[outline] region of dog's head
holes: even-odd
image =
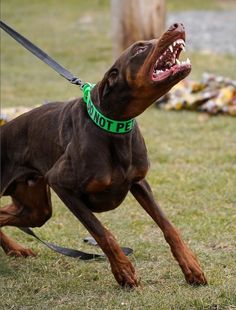
[[[185,32],[183,24],[173,24],[160,38],[148,41],[140,41],[135,43],[122,53],[121,55],[110,69],[104,76],[103,80],[97,85],[99,89],[99,101],[100,109],[109,117],[116,119],[127,119],[132,118],[140,114],[156,100],[162,96],[172,88],[177,83],[188,75],[191,70],[191,65],[189,60],[183,62],[179,62],[178,58],[182,50],[185,50]]]

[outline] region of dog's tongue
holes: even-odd
[[[167,71],[160,72],[157,74],[154,73],[153,76],[153,80],[155,81],[159,81],[168,77],[171,71],[172,70],[165,70]]]

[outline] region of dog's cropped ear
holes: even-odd
[[[118,80],[119,73],[118,69],[113,69],[108,72],[107,73],[102,82],[102,86],[101,97],[102,98],[109,94],[109,93],[113,88],[116,84]]]

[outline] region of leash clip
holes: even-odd
[[[76,77],[75,77],[71,79],[70,82],[75,85],[79,85],[82,90],[84,84],[81,79],[80,79]]]

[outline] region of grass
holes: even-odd
[[[236,124],[234,118],[221,116],[203,120],[199,114],[188,112],[165,112],[151,108],[138,118],[148,149],[151,162],[151,168],[148,177],[156,197],[170,218],[182,232],[184,238],[198,256],[209,280],[209,287],[192,288],[185,283],[182,273],[173,259],[160,231],[130,195],[117,210],[98,215],[102,222],[114,232],[121,245],[130,246],[135,250],[131,258],[141,280],[142,286],[131,292],[119,288],[112,276],[107,261],[81,262],[55,254],[30,237],[24,235],[15,228],[8,228],[4,230],[21,243],[33,248],[40,255],[35,259],[17,259],[6,257],[0,249],[0,309],[146,309],[235,309],[236,305],[235,220],[236,196],[235,192],[236,176],[236,164],[235,159],[236,149],[235,138]],[[4,0],[2,4],[2,19],[30,38],[74,73],[88,81],[94,82],[99,80],[112,61],[109,28],[109,10],[106,1],[79,1],[59,2],[54,0],[46,1],[36,1],[22,0],[21,5],[15,0],[8,1]],[[2,38],[1,69],[1,106],[32,105],[40,104],[45,100],[62,100],[81,95],[79,89],[59,78],[46,66],[4,34]],[[82,239],[88,235],[86,231],[62,204],[57,197],[53,195],[54,214],[52,218],[43,228],[34,230],[45,240],[91,252],[98,250],[83,244]],[[192,78],[198,78],[206,68],[235,79],[235,59],[227,55],[203,55],[194,53],[190,55],[193,65]],[[9,199],[4,197],[1,204],[7,203]]]
[[[166,1],[167,9],[170,10],[178,11],[187,10],[216,10],[235,9],[236,5],[234,0],[213,0],[203,1],[193,0],[189,1],[179,0],[172,0],[168,1],[169,0]]]

